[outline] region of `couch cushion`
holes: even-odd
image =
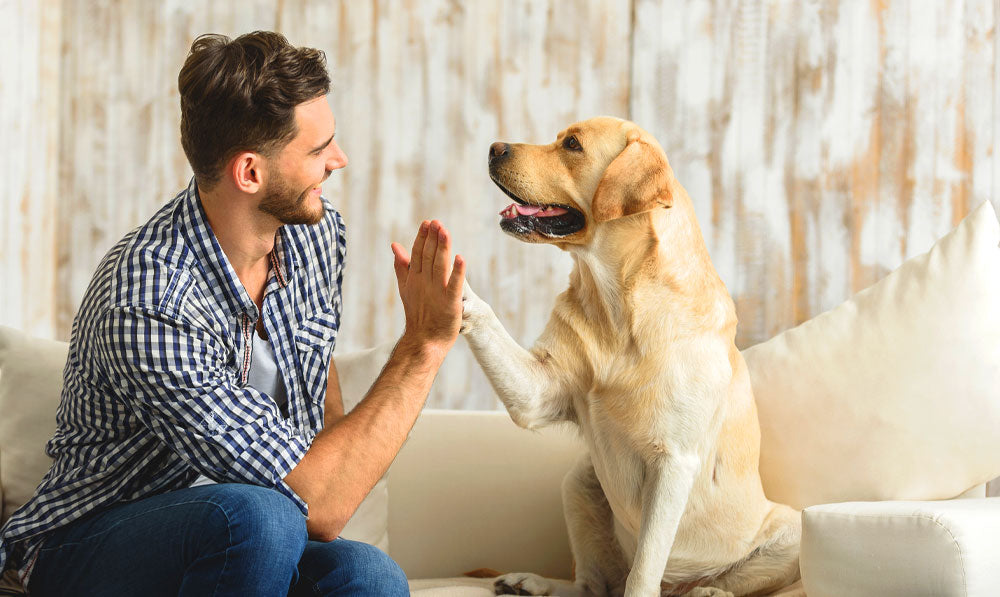
[[[804,587],[809,597],[887,597],[892,596],[921,597],[991,597],[1000,594],[1000,566],[996,565],[996,546],[1000,531],[1000,497],[936,502],[853,502],[813,506],[803,512],[801,570]]]
[[[30,337],[10,327],[0,326],[0,493],[3,521],[32,496],[40,480],[49,469],[52,461],[44,452],[45,445],[55,432],[55,415],[62,387],[62,374],[68,351],[68,343]],[[382,479],[362,503],[343,531],[341,536],[375,545],[384,551],[388,551],[387,519],[388,499],[386,482]],[[346,411],[354,407],[377,375],[392,345],[387,345],[361,352],[337,356],[335,362],[339,372]]]
[[[453,578],[411,580],[409,584],[411,597],[490,597],[494,596],[493,583],[495,579],[491,578],[486,579],[461,577]]]
[[[55,431],[55,416],[62,385],[62,374],[67,355],[68,347],[67,343],[30,337],[12,328],[0,326],[0,484],[3,502],[1,519],[4,523],[16,509],[33,495],[35,489],[52,464],[44,452],[44,447]]]
[[[759,410],[762,434],[760,472],[769,498],[798,508],[819,503],[897,499],[938,499],[951,497],[1000,474],[1000,321],[1000,227],[991,204],[986,201],[927,253],[908,261],[885,278],[834,309],[745,351]]]

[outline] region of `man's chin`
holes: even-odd
[[[304,223],[311,225],[318,224],[323,218],[325,212],[325,208],[320,194],[309,193],[308,200],[303,203],[303,210],[304,214],[310,221]]]
[[[292,209],[289,205],[282,209],[274,210],[262,209],[262,211],[271,215],[284,225],[314,225],[322,221],[325,210],[324,206],[319,194],[307,193],[298,197]]]
[[[318,210],[302,210],[296,213],[287,215],[286,217],[280,219],[284,225],[315,225],[322,221],[324,213],[322,207]]]

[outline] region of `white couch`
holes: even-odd
[[[562,515],[559,481],[583,448],[573,429],[564,426],[532,433],[515,427],[505,412],[425,410],[386,477],[369,496],[343,535],[377,544],[398,561],[411,579],[412,594],[424,597],[492,595],[491,581],[460,577],[463,573],[483,568],[505,571],[531,571],[558,578],[571,578],[572,561]],[[29,496],[49,465],[43,447],[53,429],[66,343],[34,339],[0,325],[0,489],[4,503],[3,520]],[[875,540],[886,542],[928,542],[927,553],[953,560],[947,570],[962,570],[965,557],[991,557],[1000,546],[1000,510],[987,509],[981,485],[966,495],[981,499],[963,500],[965,520],[941,522],[956,502],[906,502],[919,526],[903,525],[904,535],[876,534]],[[388,353],[389,346],[336,358],[345,396],[351,403],[367,389]],[[978,548],[963,554],[964,545],[950,538],[949,533],[987,534],[973,539]],[[820,564],[817,574],[834,574],[834,579],[820,579],[836,586],[850,579],[836,577],[843,572]],[[996,595],[992,592],[897,592],[901,595]],[[847,508],[848,520],[857,512],[885,502],[837,504]],[[867,549],[888,554],[907,553],[905,549],[880,544]],[[852,560],[850,535],[837,549],[848,551],[841,559]],[[820,509],[824,517],[816,520],[821,526],[837,513]],[[890,508],[880,515],[889,521],[900,513]],[[865,592],[828,592],[815,595],[859,595]],[[820,535],[837,538],[843,534],[819,530]],[[802,566],[811,566],[806,549]]]
[[[984,482],[1000,475],[1000,224],[987,202],[933,248],[837,308],[744,352],[750,369],[761,419],[761,475],[768,497],[804,509],[801,565],[804,588],[809,597],[882,596],[1000,596],[1000,498],[984,498]],[[560,427],[533,433],[516,428],[504,412],[428,411],[424,411],[388,474],[369,495],[344,534],[380,545],[404,567],[417,596],[490,595],[490,581],[454,578],[469,570],[531,571],[555,577],[570,577],[572,564],[558,496],[561,478],[582,447],[572,430]],[[66,344],[32,338],[0,326],[0,492],[4,519],[29,496],[49,464],[42,448],[52,432]],[[384,362],[389,346],[336,357],[347,409],[362,396]]]

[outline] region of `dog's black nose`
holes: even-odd
[[[508,155],[510,147],[507,143],[500,142],[496,142],[491,144],[489,152],[489,164]]]

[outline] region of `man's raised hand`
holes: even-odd
[[[406,321],[404,335],[424,347],[441,351],[443,356],[456,340],[462,321],[462,292],[466,264],[459,254],[451,261],[451,241],[449,233],[439,221],[423,221],[415,238],[410,256],[399,243],[391,243],[394,256],[394,266],[400,297],[404,307]]]

